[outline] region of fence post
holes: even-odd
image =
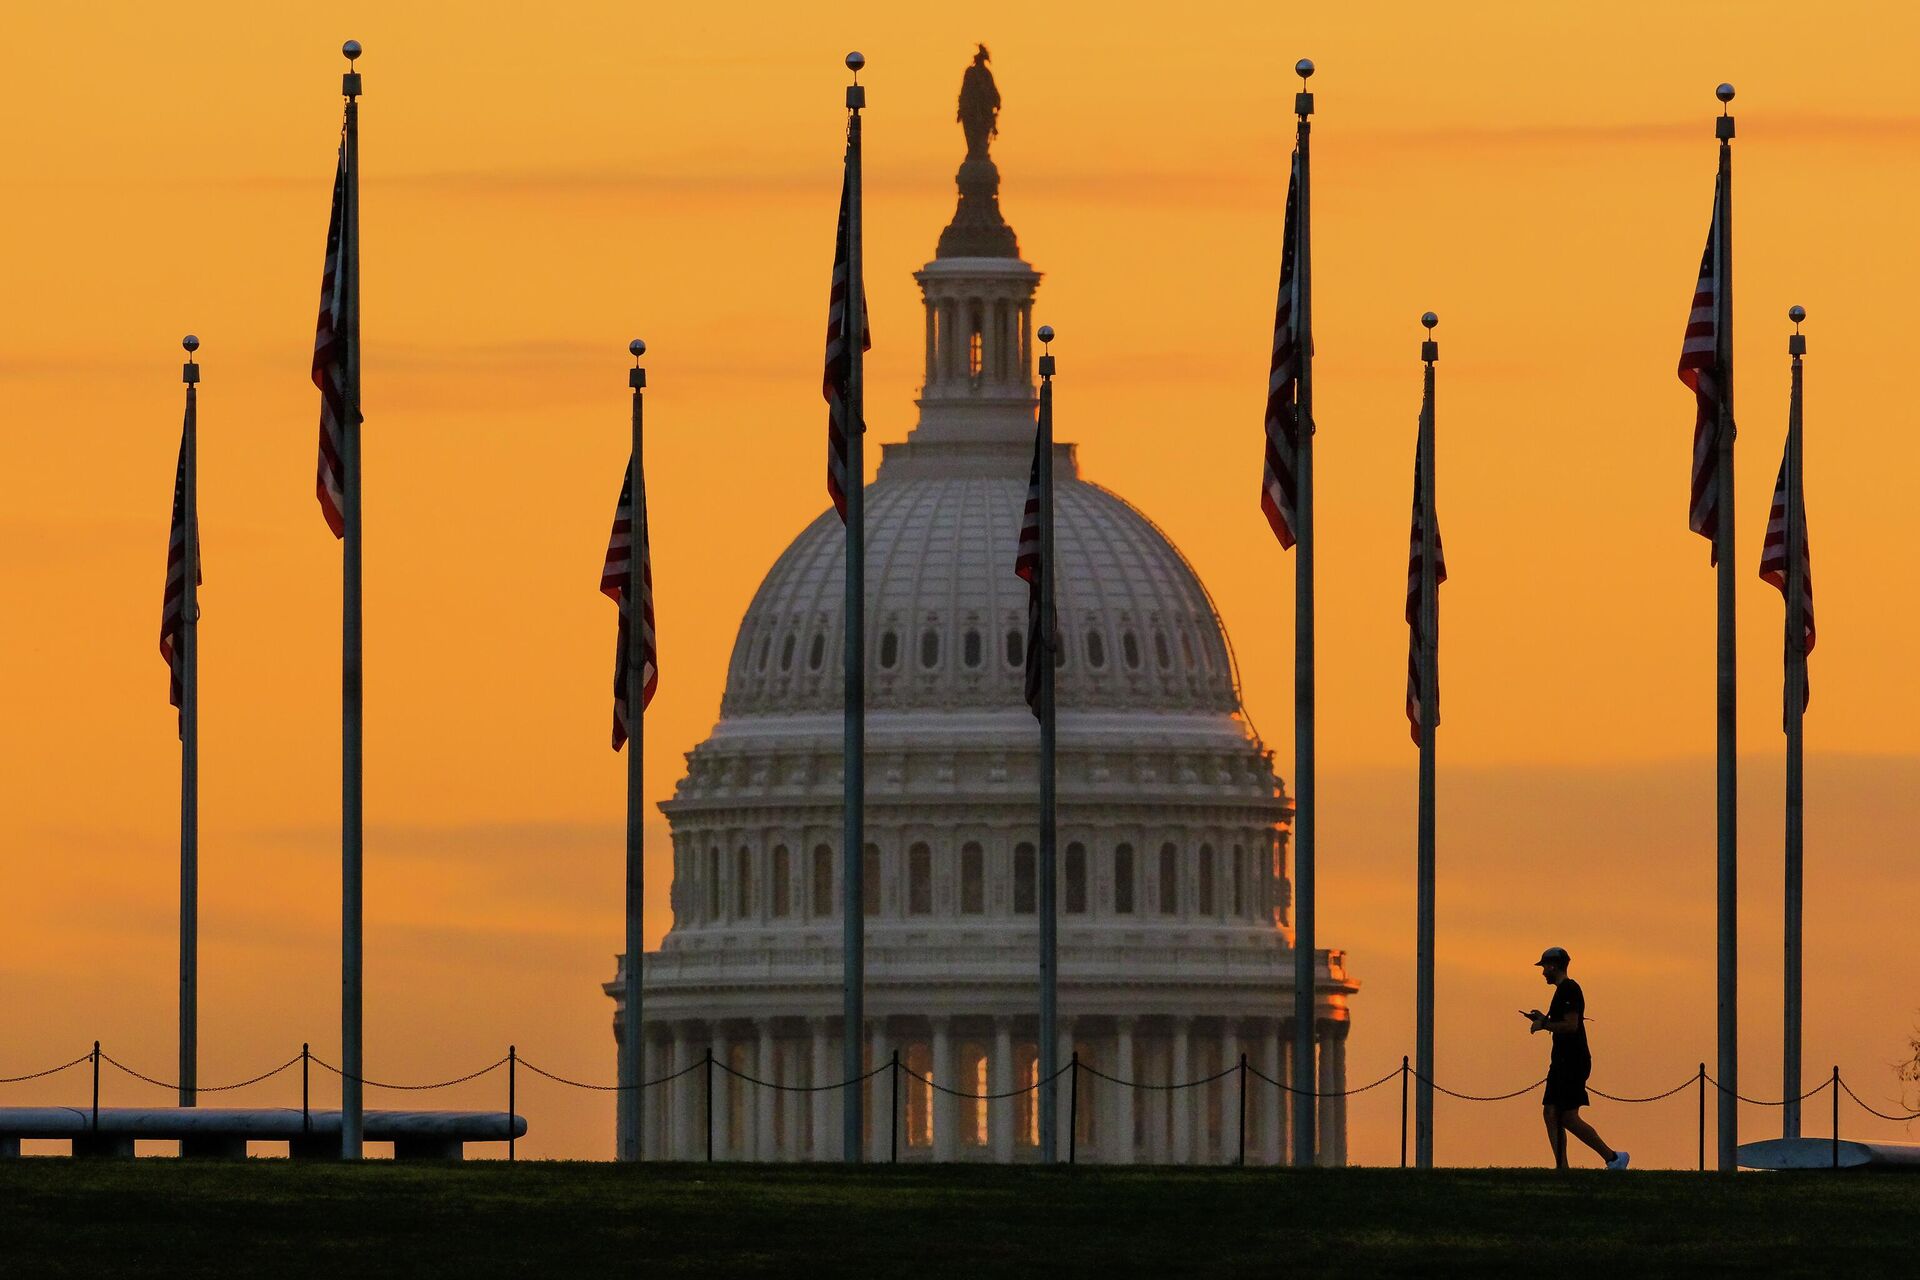
[[[93,1044],[92,1056],[92,1088],[91,1121],[93,1132],[98,1133],[99,1089],[100,1067],[100,1043],[97,1039]]]
[[[1402,1088],[1400,1126],[1400,1168],[1406,1169],[1407,1163],[1409,1076],[1409,1059],[1407,1055],[1403,1055],[1401,1071],[1402,1079]]]
[[[510,1044],[508,1057],[509,1075],[509,1106],[508,1110],[509,1118],[509,1162],[515,1161],[516,1157],[516,1118],[517,1046]]]
[[[889,1163],[897,1163],[898,1156],[899,1108],[899,1075],[900,1071],[899,1052],[896,1047],[892,1052],[889,1072],[890,1076]]]
[[[1698,1170],[1704,1172],[1706,1105],[1705,1085],[1706,1081],[1704,1062],[1700,1062],[1698,1070]]]
[[[1240,1055],[1238,1073],[1239,1078],[1238,1115],[1238,1142],[1237,1165],[1244,1168],[1246,1161],[1246,1100],[1247,1056],[1243,1051]]]
[[[301,1055],[302,1071],[302,1106],[303,1132],[311,1133],[310,1102],[310,1043],[303,1042]]]
[[[710,1044],[705,1053],[705,1105],[706,1161],[710,1163],[714,1160],[714,1077],[713,1073],[714,1061]]]
[[[1832,1096],[1832,1127],[1831,1150],[1832,1168],[1839,1169],[1840,1074],[1837,1064],[1833,1067],[1831,1080]]]
[[[1077,1083],[1079,1071],[1077,1045],[1070,1058],[1069,1121],[1068,1143],[1069,1165],[1077,1163],[1077,1116]]]

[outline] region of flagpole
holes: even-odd
[[[181,821],[179,1003],[179,1105],[193,1108],[197,1101],[198,847],[198,709],[197,590],[199,575],[197,524],[197,387],[201,372],[193,357],[200,341],[190,333],[181,342],[188,356],[181,373],[186,388],[183,432],[182,497],[184,528],[182,596],[177,638],[181,668]]]
[[[635,363],[629,373],[631,404],[629,569],[622,607],[626,610],[628,639],[625,672],[627,728],[627,812],[625,886],[625,942],[621,1050],[619,1060],[618,1159],[630,1162],[643,1158],[643,1096],[640,1089],[643,1058],[642,988],[644,883],[644,750],[646,559],[646,512],[643,463],[643,395],[647,374],[639,362],[647,346],[637,337],[628,344]]]
[[[1435,741],[1439,725],[1438,688],[1437,518],[1435,459],[1437,342],[1430,337],[1438,316],[1430,311],[1423,314],[1422,323],[1429,335],[1420,348],[1424,369],[1424,393],[1419,435],[1421,558],[1419,663],[1421,688],[1417,852],[1417,959],[1415,1137],[1416,1167],[1428,1170],[1433,1164],[1433,1092],[1435,1037],[1435,904],[1436,882],[1435,813]]]
[[[1028,636],[1028,645],[1043,644],[1044,661],[1040,664],[1040,820],[1038,881],[1040,998],[1037,1052],[1040,1087],[1038,1122],[1042,1163],[1057,1162],[1058,981],[1057,926],[1056,666],[1054,650],[1057,634],[1055,602],[1053,464],[1053,378],[1056,365],[1049,346],[1055,334],[1051,326],[1042,325],[1037,334],[1044,347],[1038,365],[1041,380],[1038,413],[1039,558],[1040,636]]]
[[[1294,317],[1298,339],[1300,373],[1297,382],[1297,444],[1295,461],[1296,617],[1295,709],[1296,742],[1294,843],[1295,851],[1294,917],[1295,933],[1293,1091],[1293,1164],[1304,1167],[1315,1163],[1315,1022],[1317,1011],[1317,955],[1315,937],[1315,759],[1314,554],[1312,480],[1312,377],[1309,141],[1313,94],[1303,89],[1295,94],[1298,183]],[[1304,84],[1315,71],[1312,61],[1302,58],[1295,67]]]
[[[1788,312],[1796,331],[1790,336],[1791,382],[1787,454],[1787,496],[1784,535],[1786,615],[1785,731],[1786,735],[1784,998],[1783,1029],[1783,1137],[1800,1137],[1801,1052],[1802,1048],[1803,722],[1806,699],[1804,494],[1802,476],[1803,424],[1803,359],[1807,340],[1798,330],[1806,311],[1796,304]]]
[[[1735,96],[1733,86],[1723,83],[1715,90],[1724,112],[1715,120],[1719,168],[1716,302],[1717,370],[1719,411],[1715,500],[1715,545],[1717,562],[1717,891],[1718,1168],[1725,1173],[1737,1170],[1738,1074],[1737,1029],[1737,886],[1738,864],[1737,825],[1735,543],[1732,305],[1731,196],[1733,119],[1724,106]]]
[[[856,79],[866,60],[856,50],[844,60],[855,79],[847,88],[848,277],[844,311],[848,366],[846,406],[845,557],[843,804],[843,1079],[852,1081],[864,1076],[864,960],[864,439],[863,359],[865,303],[862,257],[861,114],[866,92]],[[863,1158],[863,1089],[857,1085],[843,1091],[843,1161],[858,1164]]]
[[[345,192],[341,252],[346,330],[344,343],[347,405],[341,426],[343,487],[343,705],[342,920],[342,1159],[360,1160],[363,1148],[362,939],[363,739],[361,454],[360,449],[361,389],[357,98],[361,92],[361,76],[351,68],[362,51],[359,42],[348,40],[342,47],[350,68],[343,76]]]

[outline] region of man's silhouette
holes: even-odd
[[[1578,1111],[1590,1102],[1586,1087],[1592,1064],[1585,1028],[1583,991],[1566,973],[1570,958],[1565,949],[1554,947],[1547,949],[1537,962],[1545,981],[1556,988],[1547,1012],[1522,1011],[1532,1024],[1530,1033],[1545,1030],[1552,1034],[1551,1060],[1543,1098],[1543,1115],[1557,1169],[1567,1169],[1566,1136],[1569,1131],[1599,1155],[1609,1169],[1626,1169],[1630,1154],[1610,1148]]]

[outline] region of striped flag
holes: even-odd
[[[1301,367],[1301,341],[1296,326],[1297,279],[1296,268],[1299,168],[1299,152],[1294,151],[1284,218],[1284,241],[1275,320],[1269,385],[1265,414],[1265,456],[1261,506],[1283,550],[1295,544],[1296,456],[1299,426],[1295,398]]]
[[[344,432],[349,398],[346,346],[348,318],[343,250],[347,176],[346,153],[343,144],[336,176],[326,248],[318,323],[311,375],[322,396],[316,493],[327,523],[337,539],[344,536],[345,516]]]
[[[1041,699],[1044,664],[1052,647],[1043,625],[1041,580],[1042,542],[1040,525],[1041,485],[1040,473],[1042,436],[1036,428],[1036,441],[1015,564],[1015,573],[1029,586],[1029,602],[1025,654],[1025,697],[1037,718],[1042,714]]]
[[[634,520],[634,469],[630,461],[618,502],[605,559],[600,589],[620,607],[614,687],[615,706],[612,733],[612,749],[619,751],[629,738],[630,721],[627,694],[627,671],[630,639],[628,602],[626,596],[631,569]],[[658,685],[658,670],[649,543],[643,479],[639,521],[642,589],[641,612],[641,711],[649,705]]]
[[[181,708],[183,701],[182,674],[178,660],[180,649],[178,641],[183,624],[185,592],[185,567],[187,540],[187,514],[185,508],[186,466],[186,442],[183,434],[176,474],[159,645],[160,654],[169,666],[169,702],[176,708]],[[196,585],[203,580],[197,553],[195,559]]]
[[[831,281],[822,394],[829,407],[829,455],[826,486],[843,523],[846,519],[848,483],[859,483],[860,477],[849,479],[847,446],[849,389],[852,369],[852,353],[847,339],[848,321],[850,239],[849,234],[850,203],[853,198],[850,146],[838,217],[835,256]],[[867,321],[864,288],[860,288],[862,351],[871,349],[871,331]],[[864,422],[852,428],[864,431]]]
[[[1689,510],[1689,528],[1710,540],[1710,563],[1717,563],[1717,532],[1719,511],[1718,428],[1721,405],[1720,385],[1721,367],[1718,328],[1719,289],[1720,189],[1716,180],[1714,211],[1679,358],[1678,377],[1697,396]]]
[[[1787,592],[1788,461],[1784,457],[1773,496],[1758,576],[1780,590],[1784,598]],[[1793,515],[1794,530],[1798,537],[1800,556],[1798,580],[1803,627],[1800,654],[1803,659],[1814,650],[1816,636],[1804,496],[1802,492],[1801,501]],[[1810,701],[1810,681],[1803,680],[1803,701],[1799,711],[1804,712]],[[1794,637],[1788,635],[1785,642],[1790,652]],[[1795,711],[1788,706],[1786,713],[1790,717]]]
[[[1408,682],[1406,708],[1412,740],[1417,745],[1422,745],[1422,693],[1420,659],[1424,639],[1422,617],[1423,536],[1422,517],[1425,495],[1425,476],[1420,454],[1417,447],[1413,511],[1405,615],[1409,628]],[[1447,575],[1436,514],[1433,534],[1435,557],[1434,573],[1436,632],[1437,628],[1437,592]],[[1436,686],[1433,692],[1435,727],[1439,722],[1436,662]]]

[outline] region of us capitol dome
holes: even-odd
[[[971,126],[955,215],[917,279],[925,299],[925,378],[908,440],[888,445],[866,497],[867,802],[865,863],[867,1064],[883,1066],[897,1049],[904,1067],[964,1093],[1006,1093],[1036,1080],[1038,729],[1022,695],[1027,586],[1012,572],[1034,435],[1033,298],[1040,281],[1000,212],[988,127]],[[1116,1078],[1161,1084],[1207,1077],[1239,1063],[1286,1081],[1296,1016],[1286,854],[1291,801],[1242,710],[1234,660],[1221,620],[1192,566],[1145,514],[1080,473],[1073,444],[1055,445],[1058,613],[1064,657],[1057,673],[1060,1053]],[[718,721],[663,809],[673,833],[672,929],[643,962],[643,1080],[660,1078],[712,1055],[741,1073],[790,1087],[837,1083],[842,1075],[841,921],[843,527],[830,506],[777,559],[750,604],[734,645]],[[759,1160],[840,1159],[841,1105],[865,1106],[870,1158],[885,1159],[895,1136],[901,1159],[1025,1161],[1038,1157],[1036,1092],[990,1102],[942,1094],[902,1073],[896,1136],[886,1072],[862,1089],[803,1092],[762,1088],[714,1071],[715,1156]],[[1123,1089],[1084,1072],[1079,1077],[1077,1157],[1108,1162],[1230,1162],[1237,1152],[1238,1086],[1233,1077],[1176,1091]],[[644,1155],[655,1160],[705,1156],[705,1073],[695,1070],[642,1096]],[[1340,950],[1325,950],[1312,1004],[1321,1092],[1343,1089],[1350,995]],[[1247,1159],[1280,1164],[1289,1148],[1285,1094],[1249,1077]],[[1345,1163],[1345,1099],[1318,1103],[1319,1162]],[[982,50],[962,94],[993,94]],[[619,1004],[620,973],[604,989]]]

